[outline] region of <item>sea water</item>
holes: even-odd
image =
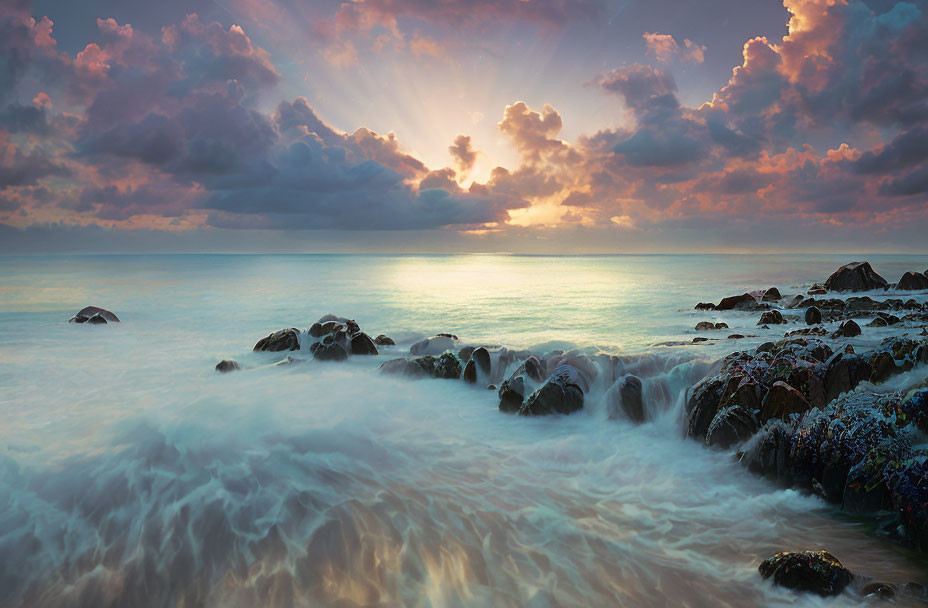
[[[804,292],[850,258],[846,256],[193,256],[0,257],[0,606],[792,606],[798,596],[760,579],[756,565],[777,551],[827,548],[853,571],[891,583],[928,582],[924,560],[811,495],[780,488],[745,471],[731,451],[711,450],[683,437],[682,396],[726,353],[782,336],[784,330],[757,328],[758,313],[695,312],[694,304],[775,285],[785,296]],[[411,342],[437,332],[453,332],[465,343],[545,350],[574,347],[623,355],[626,369],[642,378],[650,421],[642,425],[607,418],[599,386],[592,390],[581,413],[528,420],[498,412],[496,392],[454,381],[412,380],[378,373],[381,362],[408,353]],[[302,353],[252,353],[256,340],[286,326],[304,330],[326,312],[354,318],[372,336],[385,333],[398,342],[375,356],[323,364]],[[870,256],[876,270],[892,283],[907,270],[928,269],[928,257]],[[86,304],[109,308],[123,321],[103,326],[68,324],[67,319]],[[875,602],[850,591],[831,599],[802,596],[803,606],[858,606]],[[699,320],[723,320],[731,326],[708,343],[690,344]],[[220,376],[213,366],[232,357],[244,370]],[[866,328],[860,346],[891,330]],[[270,366],[290,354],[306,363]]]

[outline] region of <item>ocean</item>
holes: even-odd
[[[887,582],[928,584],[925,560],[818,498],[753,476],[738,463],[733,451],[709,449],[683,437],[683,392],[704,377],[718,357],[783,336],[783,328],[757,328],[758,313],[695,311],[694,304],[775,286],[785,295],[801,294],[855,256],[611,256],[129,255],[3,257],[0,266],[0,606],[792,606],[798,596],[761,579],[756,565],[778,551],[827,548],[852,570]],[[601,399],[608,386],[593,386],[583,411],[569,416],[526,418],[499,413],[496,391],[451,380],[417,380],[378,373],[380,363],[407,354],[412,342],[439,332],[455,333],[464,344],[487,344],[539,351],[576,348],[625,356],[625,370],[642,378],[650,421],[640,425],[608,419]],[[369,335],[387,334],[398,343],[377,355],[334,362],[313,361],[308,352],[254,353],[253,344],[278,328],[306,328],[327,312],[355,319]],[[905,271],[928,269],[928,256],[867,256],[876,270],[892,283]],[[115,311],[122,323],[96,326],[66,322],[87,304]],[[849,591],[835,598],[801,597],[805,606],[868,606],[874,601]],[[699,320],[724,321],[731,327],[715,336],[694,331]],[[893,329],[870,329],[851,343],[864,346],[892,333]],[[243,371],[219,375],[213,368],[221,359],[237,360]],[[305,362],[273,367],[289,354]],[[720,339],[688,345],[697,334]]]

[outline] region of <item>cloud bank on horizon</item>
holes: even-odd
[[[610,51],[599,58],[590,30],[607,35],[617,7],[593,0],[445,0],[360,0],[306,5],[288,0],[237,0],[227,23],[192,12],[155,30],[100,15],[91,38],[63,49],[56,37],[70,25],[40,14],[29,0],[0,5],[0,233],[21,244],[21,235],[65,233],[91,247],[102,235],[124,231],[201,234],[222,229],[230,250],[243,231],[282,232],[336,229],[344,240],[366,242],[370,231],[429,234],[420,247],[452,242],[454,249],[595,251],[718,250],[817,250],[854,243],[863,248],[926,251],[928,216],[928,0],[784,0],[789,26],[780,38],[746,37],[740,62],[707,98],[695,101],[689,70],[712,69],[712,40],[692,40],[686,31],[665,33],[641,28],[627,62]],[[432,86],[454,88],[474,56],[502,71],[508,58],[493,51],[500,34],[530,41],[558,39],[571,62],[579,48],[596,59],[569,65],[588,84],[571,91],[581,114],[591,98],[613,116],[606,124],[568,138],[563,134],[572,108],[523,101],[517,85],[501,93],[511,98],[495,115],[464,108],[432,108],[470,116],[475,132],[463,131],[433,145],[444,165],[433,166],[403,143],[403,133],[327,122],[309,99],[331,89],[291,56],[293,35],[302,23],[311,34],[310,54],[349,81],[363,79],[370,52],[414,66],[426,62],[448,78]],[[410,96],[401,81],[381,95]],[[348,97],[322,102],[328,106],[364,104]],[[571,38],[571,27],[581,28],[586,46]],[[258,35],[237,24],[252,23]]]

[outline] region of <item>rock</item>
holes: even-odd
[[[462,374],[462,366],[460,360],[453,353],[445,352],[438,357],[435,364],[435,377],[442,379],[459,379]]]
[[[394,340],[385,335],[382,334],[377,336],[374,340],[374,345],[385,346],[391,346],[395,345]]]
[[[740,334],[732,334],[728,336],[728,339],[732,339],[734,340],[741,339],[745,338],[745,336]]]
[[[793,387],[782,381],[775,381],[762,402],[760,420],[765,421],[776,418],[787,422],[790,414],[796,413],[801,414],[809,410],[811,406],[804,396]]]
[[[776,287],[771,287],[765,292],[762,298],[763,301],[771,302],[780,300],[782,297],[779,291]]]
[[[696,310],[714,310],[715,308],[715,304],[713,303],[709,303],[701,302],[703,303],[698,303],[695,307]]]
[[[895,597],[895,591],[892,586],[885,583],[877,582],[872,582],[862,587],[861,594],[866,597],[872,596],[882,600],[893,600]]]
[[[822,322],[822,313],[820,309],[814,306],[812,306],[806,309],[805,316],[805,321],[807,325],[811,325],[818,324]]]
[[[629,374],[617,380],[607,392],[606,397],[607,412],[610,419],[616,419],[624,416],[635,422],[644,422],[648,416],[643,403],[643,388],[641,380],[633,375]]]
[[[488,390],[497,390],[498,387],[494,384],[490,384],[486,387],[487,389]]]
[[[754,309],[757,305],[757,300],[751,294],[745,293],[745,294],[723,298],[715,308],[717,310],[748,309]]]
[[[295,328],[290,328],[277,331],[262,339],[257,342],[253,349],[254,351],[277,352],[287,350],[300,350],[299,330]]]
[[[490,375],[491,367],[491,359],[488,351],[483,347],[479,347],[472,350],[464,368],[463,379],[467,382],[472,383],[476,383],[479,378],[485,378]]]
[[[883,382],[900,371],[897,367],[895,360],[892,354],[886,351],[881,351],[871,356],[870,361],[871,373],[869,381],[875,384],[878,384]]]
[[[808,295],[823,295],[827,294],[827,290],[824,285],[818,284],[814,284],[807,292]]]
[[[848,337],[848,338],[857,336],[861,334],[861,327],[853,320],[847,320],[842,323],[833,335],[835,337]]]
[[[829,401],[853,389],[861,382],[869,379],[872,373],[869,363],[859,356],[852,353],[837,352],[825,364],[825,382],[826,400]]]
[[[68,321],[71,323],[85,323],[89,321],[92,324],[104,324],[110,322],[121,322],[115,314],[108,310],[93,306],[89,306],[82,309]]]
[[[777,310],[771,310],[763,313],[758,321],[757,325],[774,324],[782,324],[786,323],[781,313]]]
[[[509,412],[517,412],[522,407],[526,391],[542,383],[545,379],[544,366],[538,358],[532,355],[527,358],[500,386],[498,393],[500,399],[499,410]]]
[[[457,338],[450,334],[437,334],[434,336],[417,342],[410,347],[410,353],[414,355],[439,355],[448,350],[454,349]]]
[[[222,373],[226,373],[239,370],[240,368],[239,364],[233,360],[221,360],[215,367],[215,371]]]
[[[710,446],[717,446],[726,449],[736,444],[746,441],[758,431],[758,424],[754,415],[745,408],[739,405],[727,407],[719,411],[713,419],[706,434],[706,444]]]
[[[348,358],[348,352],[343,345],[338,342],[333,341],[327,344],[323,343],[317,343],[313,344],[313,350],[314,358],[323,361],[342,361]]]
[[[377,355],[378,351],[373,341],[365,332],[359,332],[352,336],[350,342],[350,352],[354,355]]]
[[[789,552],[779,553],[761,563],[759,567],[760,574],[766,579],[772,577],[775,584],[796,590],[812,592],[824,597],[840,594],[850,582],[853,576],[836,558],[827,551]]]
[[[703,321],[698,323],[695,327],[695,331],[700,331],[715,330],[715,325],[713,322]]]
[[[694,343],[700,343],[709,341],[709,339],[704,337],[694,337],[692,341]]]
[[[543,386],[531,394],[519,410],[519,415],[528,416],[556,414],[569,414],[583,408],[583,392],[579,386],[580,378],[580,372],[572,366],[566,365],[559,365]]]
[[[888,283],[874,271],[869,262],[854,262],[841,267],[834,272],[825,283],[825,288],[831,291],[847,292],[876,290],[888,288]]]
[[[901,290],[928,290],[928,276],[922,273],[909,271],[904,274],[896,285],[896,289]]]
[[[687,401],[687,436],[701,440],[704,439],[711,423],[718,411],[725,384],[721,379],[714,377],[705,379],[694,387]]]

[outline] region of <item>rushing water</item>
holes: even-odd
[[[757,313],[726,313],[731,332],[754,335],[739,345],[725,339],[697,346],[658,346],[663,342],[691,340],[697,320],[714,320],[714,314],[693,311],[694,303],[775,285],[785,294],[799,293],[850,259],[822,256],[501,257],[491,256],[86,256],[0,258],[0,606],[368,606],[744,606],[793,605],[798,596],[759,579],[756,564],[776,551],[826,547],[854,571],[890,582],[928,582],[924,561],[814,498],[749,475],[728,452],[710,450],[681,438],[681,393],[705,374],[716,357],[783,333],[755,328]],[[378,374],[379,363],[406,352],[414,338],[449,330],[468,342],[544,349],[582,347],[627,355],[626,370],[642,376],[652,421],[640,426],[607,417],[600,399],[606,386],[593,387],[583,413],[530,420],[498,413],[495,392],[452,381],[412,380]],[[283,326],[304,328],[329,311],[354,318],[370,334],[387,333],[399,344],[376,357],[273,368],[287,353],[251,353],[254,341]],[[925,270],[928,258],[873,256],[875,269],[893,282],[906,270]],[[98,326],[66,324],[68,317],[89,303],[112,309],[123,323]],[[800,598],[804,605],[856,606],[875,602],[849,591],[834,599]],[[212,368],[220,358],[238,359],[244,371],[219,376]]]

